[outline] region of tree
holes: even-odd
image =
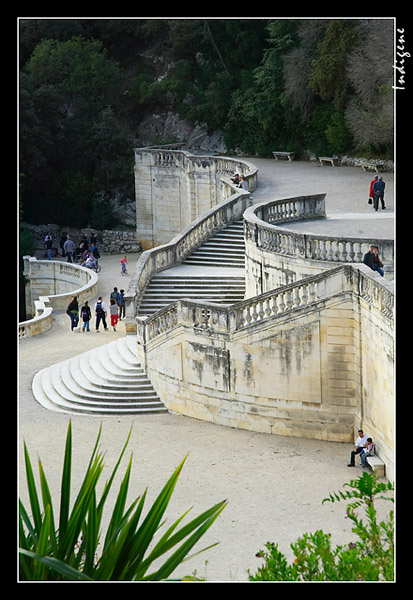
[[[31,221],[37,223],[36,218],[48,222],[80,226],[85,224],[93,194],[106,189],[112,192],[124,184],[126,171],[130,177],[133,144],[128,128],[116,114],[123,82],[121,69],[115,61],[108,58],[100,41],[76,37],[66,41],[45,40],[36,46],[21,76],[22,96],[20,123],[21,171],[25,174],[22,195],[23,205]],[[107,163],[107,152],[111,152],[111,169]],[[119,177],[119,163],[123,166]],[[120,143],[118,130],[123,135]],[[103,147],[108,149],[105,156]]]

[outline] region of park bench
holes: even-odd
[[[375,164],[377,163],[362,162],[360,166],[362,167],[365,172],[367,168],[368,169],[374,169],[376,172],[380,172],[384,167],[385,166],[381,163]]]
[[[274,151],[273,154],[274,157],[277,161],[279,157],[280,158],[286,158],[290,161],[292,161],[294,159],[295,153],[293,152],[278,152]]]
[[[366,459],[367,464],[374,470],[378,477],[381,477],[385,475],[385,466],[383,462],[378,456],[374,455],[372,456],[367,456]]]
[[[325,162],[327,162],[331,163],[332,166],[340,165],[340,161],[341,159],[337,157],[319,157],[319,160],[321,165]]]

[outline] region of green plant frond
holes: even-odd
[[[69,421],[67,433],[63,468],[61,486],[60,514],[59,515],[59,535],[63,537],[66,530],[69,513],[70,499],[71,477],[72,444],[71,421]]]
[[[103,493],[98,505],[98,513],[101,515],[105,501],[112,485],[115,476],[120,464],[125,452],[131,436],[132,432],[132,427],[131,427],[125,443],[119,457],[117,462],[112,472],[111,476],[109,480],[105,485]],[[132,455],[130,459],[130,465],[132,461]]]
[[[20,535],[20,539],[19,543],[21,547],[29,549],[29,547],[36,548],[38,542],[37,535],[29,516],[24,506],[19,499],[19,517]],[[23,524],[26,526],[28,533],[26,537],[26,533],[25,535]]]
[[[145,553],[157,530],[162,517],[165,512],[174,489],[187,457],[187,455],[176,469],[156,499],[139,529],[137,534],[132,552],[136,556],[136,560],[142,560]]]
[[[28,490],[30,504],[33,517],[33,521],[34,527],[33,529],[36,533],[37,536],[41,530],[42,522],[39,499],[38,496],[34,477],[30,459],[27,448],[26,444],[24,442],[24,451],[26,471],[26,478]]]
[[[42,495],[43,508],[45,512],[48,506],[50,509],[50,541],[52,548],[53,553],[57,553],[57,546],[58,548],[55,526],[53,509],[52,500],[49,488],[43,466],[40,460],[38,461],[41,487]]]
[[[81,580],[88,581],[92,580],[88,576],[57,559],[53,557],[45,556],[41,556],[33,552],[23,549],[19,549],[19,553],[41,563],[50,569],[62,576],[65,580],[72,581]]]
[[[50,533],[51,511],[49,504],[46,508],[42,525],[39,535],[38,543],[36,551],[39,556],[43,556],[47,554],[48,550],[49,538]],[[34,580],[44,580],[46,573],[47,569],[43,563],[36,560],[34,568],[34,574],[33,576]]]
[[[222,502],[215,506],[215,513],[211,515],[194,532],[166,561],[156,572],[142,579],[147,580],[163,580],[170,576],[170,575],[184,559],[188,553],[210,527],[225,507],[227,502]]]

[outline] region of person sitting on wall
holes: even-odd
[[[367,456],[373,456],[375,452],[375,446],[371,437],[369,437],[365,446],[362,453],[360,455],[361,465],[362,467],[366,467],[366,460]]]
[[[238,173],[236,173],[231,179],[234,184],[238,185],[240,181],[240,178]]]
[[[244,177],[245,176],[241,175],[238,187],[242,188],[247,191],[248,191],[248,183]]]
[[[346,466],[351,467],[355,467],[355,456],[363,452],[364,448],[367,443],[367,438],[366,434],[364,434],[363,430],[360,429],[358,432],[358,436],[355,443],[355,447],[353,451],[352,449],[350,461],[350,463]]]
[[[378,246],[374,244],[370,244],[369,248],[369,252],[366,253],[363,257],[363,263],[370,267],[373,271],[377,271],[382,277],[384,276],[383,265],[379,258],[378,251]]]

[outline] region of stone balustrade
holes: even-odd
[[[394,320],[394,292],[393,283],[384,280],[364,265],[344,265],[335,268],[229,306],[225,306],[192,300],[179,300],[145,319],[137,318],[138,343],[144,345],[169,332],[179,324],[209,335],[222,334],[231,335],[240,330],[278,318],[290,316],[292,312],[298,309],[309,309],[316,304],[347,292],[353,297],[361,298],[383,318],[391,322]]]
[[[244,173],[251,189],[255,189],[257,181],[257,169],[248,163],[224,157],[213,157],[193,156],[186,152],[157,149],[144,149],[135,151],[143,161],[141,154],[150,152],[151,162],[155,165],[165,165],[188,169],[188,160],[193,168],[194,164],[206,161],[213,161],[214,168],[218,174],[221,187],[221,201],[199,217],[195,219],[168,243],[144,251],[138,260],[135,270],[131,275],[130,285],[125,295],[126,317],[125,325],[128,332],[135,331],[136,325],[135,317],[146,285],[152,276],[156,273],[181,263],[190,254],[204,241],[214,233],[234,221],[240,219],[245,211],[251,204],[250,192],[236,187],[231,181],[229,176],[237,172]]]
[[[311,196],[291,198],[262,203],[251,207],[244,213],[246,239],[258,248],[271,253],[314,260],[340,263],[357,262],[362,262],[364,254],[368,251],[372,239],[330,236],[296,232],[282,228],[282,223],[320,218],[326,218],[324,206],[325,202],[325,193]],[[380,257],[384,265],[394,265],[394,240],[380,240]]]

